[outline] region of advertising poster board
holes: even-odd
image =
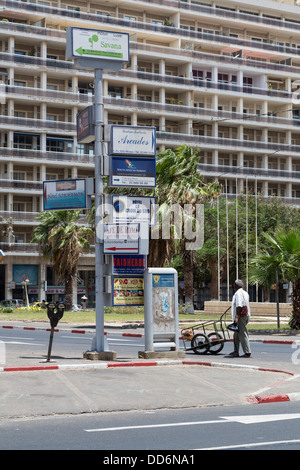
[[[112,255],[112,275],[143,275],[144,272],[147,266],[147,255]]]
[[[155,157],[156,153],[156,127],[134,126],[111,125],[111,140],[110,155],[129,155]]]
[[[71,179],[67,180],[43,181],[43,210],[55,210],[78,209],[86,209],[86,179]]]
[[[175,331],[175,289],[174,274],[153,274],[152,279],[152,302],[153,324],[153,333],[163,333],[173,331]]]
[[[120,277],[113,277],[112,306],[129,306],[144,305],[144,277]]]
[[[154,158],[130,157],[112,156],[110,161],[111,163],[110,178],[109,185],[113,187],[146,187],[151,188],[156,186],[156,159]]]

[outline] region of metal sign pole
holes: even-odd
[[[103,102],[103,73],[102,69],[96,69],[95,74],[94,91],[95,89],[94,102],[95,130],[95,226],[96,230],[95,245],[95,274],[96,304],[96,352],[105,352],[104,341],[104,306],[103,283],[103,268],[104,264],[103,255],[103,245],[101,225],[103,221],[102,205],[103,197],[103,178],[102,174],[103,160],[103,153],[102,130],[104,121]]]

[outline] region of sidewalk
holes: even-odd
[[[3,368],[0,373],[1,387],[0,418],[34,416],[54,414],[139,410],[147,410],[165,408],[175,408],[242,404],[246,405],[277,401],[300,400],[300,367],[292,364],[288,369],[266,366],[263,356],[250,359],[237,358],[238,360],[220,355],[190,355],[183,360],[145,360],[134,357],[121,361],[107,362],[57,358],[49,364],[41,364],[40,360],[35,364],[40,370],[34,368],[31,361],[26,364],[22,360],[22,367],[9,369]],[[265,335],[250,335],[250,341],[262,342],[270,341],[280,344],[291,344],[297,341],[300,337],[281,334]],[[95,330],[94,325],[68,325],[60,322],[57,329],[71,331],[75,334],[88,334],[92,337]],[[0,328],[12,328],[49,329],[49,323],[0,322]],[[143,335],[143,328],[126,328],[115,324],[105,326],[108,335],[113,331],[121,335]]]

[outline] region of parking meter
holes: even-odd
[[[54,328],[56,327],[59,321],[63,316],[65,308],[65,305],[62,303],[56,303],[58,304],[53,303],[49,303],[47,306],[47,314],[50,321],[51,327]]]
[[[56,304],[54,303],[49,303],[47,306],[47,314],[50,321],[51,329],[49,344],[48,351],[47,361],[49,362],[50,360],[52,345],[53,339],[54,329],[57,325],[59,321],[63,316],[65,308],[65,304],[57,302]]]
[[[58,303],[57,306],[57,312],[58,322],[63,316],[65,308],[65,304],[63,303]]]

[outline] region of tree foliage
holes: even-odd
[[[37,218],[40,223],[33,231],[33,236],[31,241],[38,244],[45,259],[49,261],[53,265],[59,281],[65,284],[65,289],[66,307],[69,311],[72,307],[72,302],[73,282],[77,277],[77,267],[80,255],[90,247],[90,240],[94,233],[92,229],[86,226],[78,224],[79,215],[81,211],[69,210],[63,211],[49,211],[41,212]]]

